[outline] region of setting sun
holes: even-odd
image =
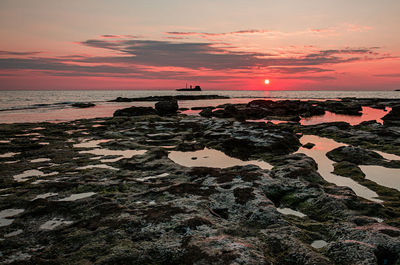
[[[271,82],[267,79],[265,79],[264,83],[267,85]]]

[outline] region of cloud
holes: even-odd
[[[387,74],[377,74],[373,76],[379,77],[383,77],[388,78],[386,77],[393,78],[400,78],[400,73],[391,73]]]
[[[42,53],[40,52],[34,52],[36,51],[30,52],[23,52],[7,51],[0,51],[0,56],[23,56],[36,55]]]
[[[222,33],[218,33],[198,32],[179,32],[175,31],[171,32],[165,32],[165,34],[172,35],[189,35],[210,36],[224,36],[229,35],[248,34],[261,34],[273,32],[274,31],[264,30],[253,29],[249,29],[247,30],[243,30],[228,32]]]
[[[87,46],[118,51],[126,56],[99,58],[89,58],[80,62],[96,63],[94,62],[123,63],[131,63],[143,65],[164,66],[183,67],[193,69],[198,69],[202,68],[215,70],[232,69],[247,69],[257,67],[280,66],[306,66],[323,65],[345,63],[354,61],[369,60],[377,59],[378,53],[373,49],[364,48],[360,49],[323,50],[301,56],[278,57],[268,53],[242,52],[234,51],[228,48],[217,47],[214,43],[206,42],[188,42],[166,41],[140,40],[107,41],[101,40],[88,40],[80,43]]]
[[[99,37],[108,39],[112,38],[110,39],[115,38],[128,38],[132,39],[133,38],[139,38],[142,36],[128,35],[120,35],[104,34],[106,35],[102,35]]]
[[[186,80],[184,79],[212,81],[224,80],[228,78],[247,79],[251,76],[260,76],[269,74],[278,78],[295,79],[326,80],[334,78],[328,75],[334,72],[334,65],[358,61],[389,59],[390,55],[379,53],[379,48],[352,48],[321,50],[311,49],[304,49],[302,53],[251,52],[239,51],[237,47],[227,44],[208,42],[194,42],[178,40],[155,40],[123,39],[114,37],[120,35],[104,35],[98,39],[89,39],[78,44],[107,51],[116,51],[118,55],[96,56],[87,56],[74,54],[56,57],[39,57],[37,52],[0,52],[0,71],[6,72],[13,71],[19,72],[28,71],[37,71],[48,75],[70,77],[92,76],[116,78],[167,79]],[[234,31],[235,34],[253,33],[254,30]]]
[[[307,73],[317,73],[328,72],[332,72],[335,70],[315,67],[268,67],[268,70],[273,73],[288,74]]]

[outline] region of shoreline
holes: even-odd
[[[352,126],[344,122],[326,123],[305,126],[295,122],[277,124],[258,122],[246,122],[247,118],[273,114],[277,117],[287,119],[294,111],[299,115],[317,115],[315,104],[321,108],[340,112],[345,111],[354,115],[360,111],[356,101],[342,101],[343,104],[294,101],[271,102],[258,100],[249,104],[225,105],[211,111],[211,116],[159,115],[118,116],[105,118],[84,119],[58,123],[41,123],[0,124],[1,168],[0,221],[2,259],[10,263],[25,260],[35,264],[91,261],[106,264],[134,260],[138,263],[179,263],[210,262],[222,259],[232,261],[238,257],[247,264],[258,264],[272,260],[287,264],[296,262],[300,256],[304,264],[334,264],[343,258],[354,263],[369,260],[375,261],[382,256],[389,259],[397,256],[400,243],[400,209],[398,202],[400,191],[380,185],[360,174],[360,166],[365,164],[400,169],[400,161],[388,160],[376,155],[372,149],[400,156],[400,148],[397,116],[387,116],[381,124],[371,121]],[[343,150],[336,147],[326,152],[337,175],[353,180],[376,193],[381,202],[368,200],[358,196],[350,188],[337,186],[326,181],[315,160],[306,154],[295,153],[301,148],[317,152],[313,146],[300,143],[302,135],[317,135],[358,147]],[[371,101],[369,105],[380,108],[389,106],[387,101]],[[193,165],[205,163],[214,167],[188,166],[188,161]],[[390,103],[391,111],[397,111],[396,104]],[[219,161],[230,161],[224,168]],[[315,108],[309,114],[308,103]]]

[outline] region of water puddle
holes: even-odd
[[[44,194],[37,195],[34,199],[31,200],[33,201],[39,199],[44,199],[58,195],[58,193],[46,193]]]
[[[385,220],[384,219],[377,217],[371,217],[374,219],[379,223],[381,223]]]
[[[114,150],[97,148],[97,149],[88,150],[83,151],[79,151],[79,153],[84,154],[91,154],[99,156],[117,156],[121,157],[117,160],[124,158],[130,158],[136,155],[142,155],[147,152],[145,151],[147,150]]]
[[[25,211],[23,210],[25,209],[7,209],[0,211],[0,227],[11,225],[14,220],[15,219],[11,219],[8,217],[12,217],[17,215]]]
[[[93,140],[85,141],[80,143],[74,144],[73,145],[74,148],[96,148],[101,143],[105,143],[111,141],[111,140],[102,139],[100,140]]]
[[[46,222],[39,227],[39,229],[44,230],[52,230],[62,225],[68,225],[74,223],[71,221],[67,221],[61,218],[53,218],[53,219]]]
[[[6,140],[0,140],[0,143],[10,143],[12,141]]]
[[[171,149],[176,148],[176,145],[167,145],[165,146],[159,146],[166,149]]]
[[[40,145],[49,145],[51,143],[47,142],[39,142]]]
[[[326,241],[322,240],[316,240],[312,242],[311,247],[316,248],[314,249],[319,249],[325,247],[328,243]]]
[[[379,123],[383,124],[382,117],[386,115],[392,108],[386,108],[386,110],[377,109],[369,107],[362,107],[362,115],[358,116],[348,115],[337,114],[327,111],[326,111],[324,115],[318,116],[314,116],[307,118],[302,118],[300,122],[302,126],[303,125],[312,125],[329,122],[339,122],[343,121],[348,123],[351,125],[357,125],[365,121],[375,120]]]
[[[12,152],[8,152],[10,153],[5,153],[0,155],[0,158],[9,158],[14,156],[20,154],[19,152],[16,153]]]
[[[35,185],[42,183],[55,182],[59,182],[60,179],[58,178],[49,180],[45,179],[40,179],[33,182],[31,183]]]
[[[40,158],[36,159],[30,160],[31,163],[35,163],[46,162],[51,161],[51,159],[47,158]]]
[[[85,192],[87,193],[83,193],[73,194],[68,197],[61,199],[57,200],[60,201],[74,201],[90,197],[96,194],[95,192]]]
[[[388,168],[380,166],[366,165],[361,165],[359,166],[363,172],[366,176],[366,179],[371,180],[382,186],[383,186],[395,189],[399,191],[400,191],[400,169],[398,168]]]
[[[374,151],[382,156],[384,159],[389,160],[400,160],[400,156],[392,154],[387,153],[380,151],[376,150],[372,150]]]
[[[135,180],[142,182],[146,182],[144,181],[150,180],[162,178],[169,176],[169,173],[164,173],[154,176],[152,176],[140,178],[136,178]]]
[[[290,121],[278,120],[273,120],[263,119],[260,119],[256,120],[246,120],[246,122],[262,122],[266,123],[270,122],[274,124],[288,123]]]
[[[235,166],[256,165],[263,169],[271,169],[272,167],[269,163],[262,161],[258,161],[254,160],[250,161],[244,161],[236,158],[230,157],[220,151],[212,149],[204,148],[206,149],[191,152],[171,151],[168,156],[172,161],[183,166],[188,167],[201,167],[222,168],[226,168]]]
[[[23,230],[21,229],[19,229],[17,230],[4,235],[5,238],[7,238],[19,235],[19,234],[23,233]]]
[[[277,208],[277,211],[281,213],[281,214],[288,215],[293,215],[301,218],[306,217],[306,215],[298,211],[288,208]]]
[[[105,169],[116,170],[120,170],[117,168],[102,164],[98,164],[96,165],[89,165],[76,168],[76,169],[80,170],[91,169],[96,168]]]
[[[300,138],[301,144],[305,144],[310,142],[316,145],[311,149],[300,147],[296,153],[302,153],[314,159],[318,165],[318,171],[323,178],[328,182],[336,184],[338,186],[346,186],[351,188],[355,192],[357,196],[373,201],[378,202],[383,202],[377,198],[378,194],[364,186],[361,185],[355,181],[350,178],[339,176],[332,173],[334,169],[333,164],[334,162],[329,159],[326,155],[326,153],[336,148],[341,146],[345,146],[345,144],[339,143],[331,139],[317,136],[313,135],[305,135]]]
[[[53,172],[46,174],[41,171],[34,169],[32,170],[27,170],[20,174],[13,176],[14,180],[15,180],[18,182],[24,182],[29,180],[29,178],[34,177],[40,177],[56,175],[59,173],[57,172]]]
[[[32,133],[18,134],[14,135],[17,136],[21,137],[28,136],[36,136],[41,137],[43,136],[39,133],[34,132]]]

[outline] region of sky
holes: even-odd
[[[194,1],[186,0],[78,0],[63,1],[49,0],[0,0],[0,90],[17,89],[168,89],[183,88],[186,83],[200,86],[206,90],[222,89],[245,90],[400,90],[400,0],[390,0],[213,0]],[[264,84],[266,79],[270,80],[270,85]]]

